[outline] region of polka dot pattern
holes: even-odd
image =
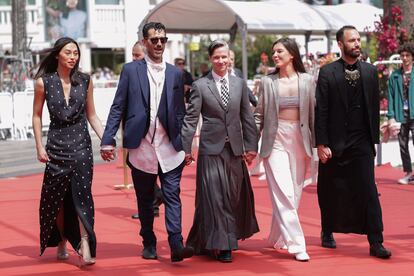
[[[56,225],[56,218],[63,205],[65,212],[65,234],[71,245],[76,245],[80,243],[79,235],[69,233],[79,233],[79,226],[75,223],[71,223],[79,216],[88,231],[91,253],[94,258],[96,249],[96,238],[93,230],[94,220],[94,205],[91,190],[93,174],[93,156],[85,109],[88,83],[88,79],[82,77],[82,81],[78,86],[71,85],[68,103],[65,98],[61,81],[59,75],[55,72],[44,76],[45,97],[51,120],[47,139],[46,150],[51,160],[46,164],[42,188],[39,212],[40,226],[40,237],[41,255],[47,247],[56,246],[60,238]],[[72,219],[66,221],[67,217]]]

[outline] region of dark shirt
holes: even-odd
[[[409,102],[409,98],[408,96],[410,83],[411,75],[411,71],[409,72],[404,72],[402,76],[403,78],[403,96],[404,110],[408,110],[409,105],[408,100]]]
[[[367,110],[364,98],[362,82],[361,76],[356,82],[355,86],[351,85],[346,79],[345,82],[345,90],[347,94],[348,103],[347,124],[347,136],[345,149],[357,147],[369,141],[369,128]],[[348,65],[343,62],[344,66],[344,71],[346,67],[350,71],[358,70],[361,71],[359,61],[352,65]]]

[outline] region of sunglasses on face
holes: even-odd
[[[168,37],[156,37],[152,38],[147,38],[147,40],[150,40],[152,44],[156,45],[156,43],[157,45],[160,40],[161,44],[165,44],[168,40]]]

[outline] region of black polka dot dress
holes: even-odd
[[[64,231],[63,235],[70,243],[74,249],[78,248],[80,242],[79,217],[88,233],[92,258],[96,256],[96,237],[93,229],[94,223],[94,205],[91,190],[93,171],[93,159],[91,143],[85,111],[89,80],[89,76],[82,74],[78,85],[71,85],[69,100],[68,104],[65,99],[61,81],[57,72],[43,75],[45,97],[51,120],[47,139],[46,150],[50,160],[46,165],[42,187],[39,213],[40,217],[40,234],[41,256],[47,247],[57,246],[61,238],[56,222],[57,214],[62,210],[64,214]]]

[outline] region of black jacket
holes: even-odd
[[[346,144],[347,135],[346,131],[348,123],[348,105],[347,92],[345,88],[345,75],[342,62],[338,60],[321,68],[316,89],[315,124],[316,145],[324,145],[329,146],[334,156],[341,156]],[[366,105],[366,109],[373,152],[375,153],[375,144],[379,144],[379,91],[378,76],[376,67],[362,61],[360,64],[364,100]]]

